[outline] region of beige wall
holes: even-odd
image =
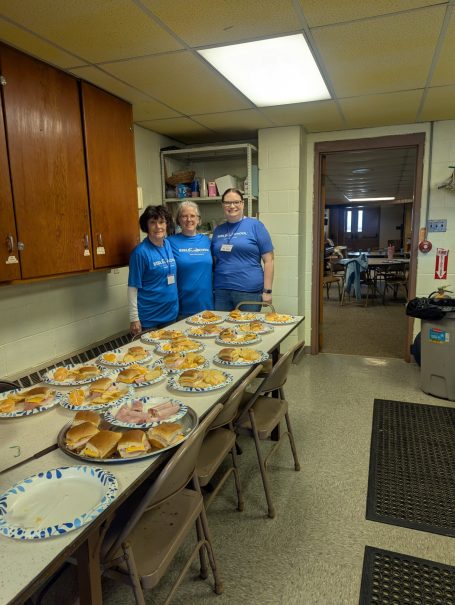
[[[126,330],[129,324],[127,310],[126,286],[128,272],[126,267],[111,272],[105,271],[26,284],[0,286],[0,377],[4,378],[18,376],[25,373],[29,368],[43,365],[57,357],[66,356],[77,350]],[[135,127],[135,140],[138,184],[143,188],[144,205],[161,203],[159,148],[173,143],[170,140],[140,127]]]

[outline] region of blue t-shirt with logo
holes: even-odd
[[[177,266],[178,277],[177,282],[179,297],[180,315],[192,315],[201,311],[214,308],[212,278],[212,268],[213,262],[210,248],[211,244],[210,240],[206,235],[198,234],[190,237],[181,233],[169,237],[168,240],[171,246]]]
[[[274,250],[270,235],[262,222],[245,216],[241,221],[234,223],[227,222],[215,228],[212,240],[212,253],[215,259],[214,289],[224,289],[248,292],[256,292],[263,289],[263,270],[261,262],[261,256]],[[223,245],[233,246],[230,251],[221,251]]]
[[[178,296],[176,280],[176,263],[169,243],[166,238],[162,247],[156,246],[146,237],[133,251],[130,258],[129,269],[128,286],[138,288],[138,294],[137,298],[139,318],[143,328],[151,328],[155,326],[175,321],[178,314]],[[174,283],[168,284],[168,275],[173,275]]]

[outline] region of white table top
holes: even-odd
[[[79,543],[81,536],[91,525],[64,535],[40,541],[20,541],[0,536],[0,567],[2,571],[0,579],[0,604],[8,603],[24,590],[32,582],[59,556],[66,556],[65,550]],[[1,458],[3,468],[8,468],[46,448],[56,444],[58,432],[70,420],[74,413],[59,406],[48,411],[27,417],[14,419],[0,419]],[[150,387],[136,389],[138,395],[168,395],[172,392],[175,397],[181,399],[195,410],[199,416],[203,415],[225,396],[250,370],[251,366],[238,368],[222,367],[234,375],[234,383],[227,387],[207,393],[188,394],[178,391],[172,391],[167,386],[167,380]],[[76,465],[78,461],[57,449],[38,458],[30,460],[11,470],[4,470],[0,475],[0,495],[16,483],[38,472],[62,466]],[[142,475],[146,476],[157,463],[158,456],[128,463],[103,465],[116,476],[119,484],[119,497]],[[293,331],[303,318],[299,317],[297,323],[274,327],[274,331],[269,334],[261,336],[262,341],[251,346],[260,350],[271,351],[289,334]],[[214,338],[201,339],[206,348],[202,353],[210,362],[214,354],[222,347],[216,344]],[[190,325],[183,320],[172,325],[172,329],[187,329]],[[14,457],[18,450],[9,447],[20,445],[20,456]],[[222,326],[234,325],[228,321]],[[211,363],[209,367],[221,367]],[[97,462],[93,466],[104,466]]]

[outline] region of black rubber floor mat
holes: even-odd
[[[376,399],[374,403],[366,519],[449,536],[455,536],[455,409],[445,407]]]
[[[455,567],[406,555],[366,546],[365,551],[359,605],[455,605]]]

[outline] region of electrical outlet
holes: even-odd
[[[428,232],[446,232],[447,228],[447,220],[445,219],[439,219],[435,220],[429,220],[428,223]]]

